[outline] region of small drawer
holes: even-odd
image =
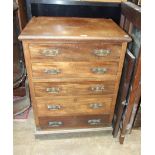
[[[112,95],[114,92],[115,82],[113,81],[104,81],[102,82],[96,82],[78,83],[53,83],[49,82],[45,83],[40,82],[40,83],[35,82],[34,85],[35,91],[35,95],[36,97],[40,97],[49,96],[47,97],[54,96],[70,96],[87,95]]]
[[[92,44],[86,43],[60,43],[40,44],[30,44],[29,46],[31,58],[33,62],[47,61],[47,60],[52,62],[55,61],[108,61],[112,60],[115,61],[119,61],[120,57],[121,49],[121,44],[114,44],[102,43],[97,42]]]
[[[45,98],[45,97],[40,98],[36,98],[37,109],[37,113],[39,117],[48,116],[61,116],[78,115],[82,115],[89,114],[87,115],[96,114],[109,114],[110,112],[110,108],[112,101],[113,97],[111,96],[102,96],[102,95],[97,97],[95,96],[85,96],[81,97],[81,96],[76,97],[78,96],[71,97],[73,96],[65,97],[64,97]]]
[[[52,63],[32,63],[32,74],[34,79],[43,78],[43,79],[60,78],[91,78],[99,78],[111,76],[116,76],[118,68],[118,63],[114,62],[98,62],[94,63],[86,62],[54,62]]]
[[[110,115],[91,115],[89,116],[64,116],[46,117],[39,117],[39,122],[40,128],[44,129],[48,128],[55,129],[63,128],[61,129],[78,128],[90,128],[103,127],[107,127],[111,125],[110,120],[109,122]]]

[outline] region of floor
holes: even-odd
[[[34,137],[34,127],[33,114],[31,110],[28,120],[22,121],[14,121],[14,155],[140,155],[141,131],[139,130],[134,130],[133,129],[132,134],[126,136],[126,137],[125,141],[123,145],[119,145],[118,138],[113,138],[111,134],[111,131],[107,131],[95,133],[81,134],[77,134],[58,136],[48,136],[37,138]]]

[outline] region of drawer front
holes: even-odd
[[[84,128],[82,127],[89,128],[102,127],[106,126],[110,126],[110,124],[109,119],[110,115],[92,115],[88,116],[64,116],[46,117],[39,117],[39,124],[41,128],[49,128],[53,129],[64,128]]]
[[[47,61],[48,60],[52,62],[55,61],[104,61],[108,61],[110,60],[119,61],[121,50],[121,45],[119,44],[115,44],[95,43],[91,44],[87,43],[80,43],[82,44],[75,43],[70,44],[66,43],[67,44],[61,43],[63,44],[53,43],[50,44],[30,44],[30,46],[29,46],[31,58],[33,62]]]
[[[112,96],[108,97],[104,96],[97,96],[99,97],[93,96],[85,96],[83,97],[56,97],[49,99],[51,98],[38,98],[36,99],[37,109],[38,116],[42,117],[45,116],[62,116],[73,115],[98,114],[109,114],[110,112],[110,108],[112,101]]]
[[[109,95],[114,93],[114,81],[105,81],[103,82],[96,82],[78,83],[43,83],[34,83],[35,91],[35,95],[36,97],[40,97],[49,96],[47,97],[54,96],[69,96],[86,95]]]
[[[50,79],[51,78],[90,78],[96,78],[96,77],[100,78],[111,75],[116,75],[117,73],[118,67],[118,63],[110,62],[106,62],[98,63],[100,62],[95,63],[83,62],[54,62],[49,64],[41,63],[32,63],[32,70],[33,78],[37,79],[38,78]]]

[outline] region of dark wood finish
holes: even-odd
[[[13,2],[13,96],[23,97],[27,94],[26,93],[25,86],[24,85],[26,77],[26,71],[25,66],[23,60],[24,60],[21,42],[18,40],[18,36],[20,32],[20,27],[19,20],[20,20],[18,16],[18,12],[20,8],[19,7],[15,1],[15,0]],[[14,104],[13,109],[15,109],[15,102],[16,98],[14,98]],[[16,110],[19,112],[17,109]]]
[[[141,126],[141,104],[140,102],[137,108],[136,115],[134,119],[133,128],[140,128]],[[131,129],[132,129],[132,128],[131,127]]]
[[[135,3],[137,5],[141,5],[141,0],[130,0],[130,2]]]
[[[136,97],[135,98],[133,107],[132,112],[130,118],[130,120],[127,126],[127,132],[130,133],[132,132],[133,124],[134,126],[134,121],[136,117],[136,113],[137,113],[140,101],[141,93],[141,87],[139,87],[136,92]]]
[[[121,131],[120,136],[120,143],[123,144],[125,136],[126,129],[131,117],[131,112],[132,114],[133,107],[135,103],[135,100],[137,100],[137,97],[140,98],[141,90],[141,86],[140,82],[141,78],[141,55],[139,52],[139,56],[136,64],[136,68],[134,72],[133,80],[130,88],[130,97],[128,103],[127,109],[126,110],[126,114],[124,118],[123,119]],[[136,102],[137,105],[140,102]]]
[[[76,116],[62,116],[64,117],[60,116],[56,117],[57,116],[53,117],[39,117],[39,123],[41,128],[44,129],[50,128],[51,129],[60,129],[64,128],[62,129],[79,128],[89,128],[100,127],[109,126],[112,124],[109,121],[109,116],[111,115],[94,115],[78,116],[74,115]],[[51,126],[50,127],[49,122],[61,122],[63,123],[58,126]],[[90,120],[95,120],[99,120],[99,122],[97,121],[96,125],[95,123],[93,123],[91,124],[91,121],[90,122],[90,123],[88,121]]]
[[[122,96],[122,100],[124,105],[123,106],[121,101],[120,103],[116,105],[115,114],[113,120],[113,125],[114,127],[113,132],[113,136],[116,137],[118,133],[118,132],[120,128],[120,137],[119,139],[121,144],[123,144],[125,136],[125,134],[131,132],[132,127],[135,115],[135,112],[138,106],[136,105],[140,102],[139,101],[141,95],[140,91],[140,66],[137,70],[137,68],[140,58],[140,33],[139,35],[141,28],[141,14],[140,7],[139,7],[134,4],[130,2],[124,2],[126,3],[122,3],[121,8],[122,6],[122,11],[120,25],[129,35],[133,37],[133,41],[128,46],[130,52],[134,55],[135,59],[135,65],[131,77],[129,76],[131,78],[130,83],[128,88],[125,83],[128,79],[126,76],[126,80],[123,79],[123,75],[122,78],[121,83],[124,83],[125,92],[123,88],[120,84],[120,88],[119,93],[117,100],[118,101]],[[125,63],[123,68],[127,67],[126,68],[131,66],[131,64],[127,64]],[[122,95],[125,94],[124,98]],[[133,89],[135,89],[134,92],[133,91],[132,93]],[[137,75],[137,76],[134,75],[138,74]]]
[[[33,18],[24,29],[19,38],[23,40],[25,59],[28,72],[28,76],[30,84],[30,90],[32,99],[35,118],[37,128],[46,129],[50,129],[48,126],[48,122],[54,120],[54,122],[49,123],[53,126],[61,126],[62,122],[66,122],[62,128],[93,128],[97,127],[110,126],[112,121],[119,83],[126,50],[127,42],[131,40],[129,36],[116,25],[112,20],[106,19],[61,18],[39,17],[37,18]],[[96,53],[102,54],[101,59],[91,53],[96,49],[101,50]],[[90,106],[100,107],[97,109],[89,109],[90,102],[97,105],[92,105]],[[50,109],[60,109],[60,107],[64,107],[65,109],[52,112]],[[107,50],[111,50],[111,54],[107,54]],[[42,52],[50,57],[39,54]],[[98,105],[102,101],[103,107]],[[88,124],[88,119],[97,119],[95,120],[90,120]],[[49,47],[51,51],[46,51]],[[88,125],[90,124],[97,124],[98,125]],[[59,127],[54,128],[58,129]]]
[[[122,13],[125,17],[126,18],[131,22],[134,24],[132,25],[134,25],[139,29],[141,29],[141,8],[138,6],[130,2],[125,2],[121,4],[121,15]]]
[[[16,0],[16,1],[18,5],[18,16],[19,22],[20,30],[21,32],[26,25],[28,21],[26,9],[26,0]]]
[[[113,123],[114,128],[113,131],[113,136],[116,137],[117,137],[119,129],[120,121],[121,121],[124,110],[124,108],[127,102],[126,100],[128,93],[129,86],[131,79],[132,74],[134,67],[135,58],[131,52],[129,50],[126,54],[125,59],[124,66],[123,68],[121,80],[118,94],[116,105],[114,118]]]

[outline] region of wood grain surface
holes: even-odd
[[[78,83],[79,82],[73,83],[34,83],[35,92],[35,96],[38,97],[47,96],[45,97],[54,96],[62,96],[79,95],[104,95],[113,94],[114,92],[114,86],[115,82],[113,81],[107,81],[103,82],[96,82]],[[59,91],[56,93],[52,93],[47,91],[47,89],[51,89],[49,88],[53,88]],[[99,86],[101,88],[98,88],[103,90],[96,90]],[[93,89],[95,90],[92,90]]]
[[[19,37],[19,39],[46,39],[44,40],[51,39],[58,39],[58,40],[62,39],[66,39],[75,40],[75,39],[82,40],[88,40],[86,39],[93,40],[110,40],[125,41],[129,41],[131,40],[129,36],[114,22],[110,19],[100,19],[90,18],[60,17],[33,17],[31,20],[24,29]]]
[[[97,97],[92,95],[93,96],[70,96],[58,97],[50,98],[49,96],[48,100],[46,97],[37,98],[36,100],[38,115],[39,117],[48,116],[61,116],[72,115],[70,116],[78,115],[82,115],[89,114],[87,115],[94,114],[109,114],[110,112],[110,106],[112,102],[112,95],[110,96],[104,96],[102,95]]]
[[[89,62],[53,62],[51,63],[32,63],[32,72],[33,78],[43,78],[47,79],[56,78],[77,78],[75,77],[82,78],[88,78],[90,77],[95,78],[96,76],[99,78],[105,77],[108,75],[116,75],[117,73],[118,67],[118,63],[114,62],[97,62],[93,63]],[[107,70],[104,72],[103,70],[103,73],[99,71],[94,71],[99,68]],[[59,73],[50,73],[51,71],[57,72]]]
[[[86,43],[63,43],[54,43],[50,42],[52,43],[42,44],[30,44],[29,48],[32,61],[33,62],[45,62],[64,61],[68,61],[68,62],[72,61],[76,62],[77,61],[91,61],[89,62],[96,61],[119,61],[120,57],[121,49],[121,44],[110,44],[102,42],[94,42],[90,44]],[[109,53],[101,55],[103,54],[98,53],[102,50],[108,50],[109,52]],[[57,53],[53,54],[53,55],[49,53],[53,50],[56,50]]]
[[[110,126],[111,123],[109,121],[109,115],[87,115],[83,116],[63,116],[47,117],[39,117],[39,122],[41,130],[42,129],[50,128],[54,129],[69,128],[67,129],[72,128],[90,128],[99,127]],[[50,127],[49,122],[60,122],[62,123],[58,126],[51,126]],[[93,125],[93,124],[88,123],[89,120],[99,120],[99,123]]]
[[[32,19],[24,29],[18,38],[23,40],[25,60],[27,69],[33,108],[37,128],[41,128],[41,130],[48,130],[86,128],[106,127],[111,125],[114,111],[117,94],[125,55],[127,42],[131,40],[129,36],[116,24],[112,20],[108,19],[71,18],[57,17],[38,17]]]

